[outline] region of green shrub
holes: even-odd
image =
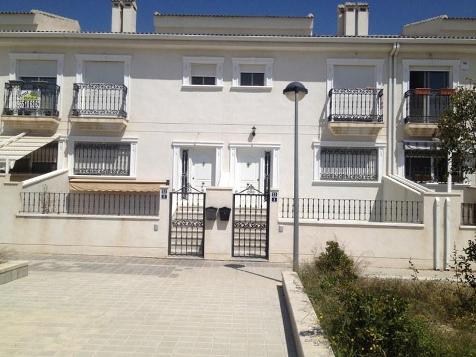
[[[333,241],[328,241],[324,252],[320,254],[314,262],[314,267],[318,272],[332,275],[345,280],[355,280],[357,277],[356,266],[352,258],[347,255],[337,242]]]
[[[476,313],[476,304],[469,283],[462,287],[447,281],[428,281],[364,278],[358,277],[356,264],[339,246],[337,242],[327,242],[325,251],[318,256],[313,263],[304,266],[300,273],[306,291],[313,303],[321,324],[337,356],[476,356]],[[461,294],[467,296],[466,300],[474,303],[461,305]],[[467,256],[472,257],[472,251],[465,251]]]

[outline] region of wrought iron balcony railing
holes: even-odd
[[[33,116],[49,116],[56,117],[59,115],[58,108],[58,99],[60,91],[60,87],[56,85],[41,81],[25,83],[24,81],[10,81],[5,84],[5,95],[4,102],[5,104],[3,112],[4,115]]]
[[[124,85],[101,83],[90,83],[86,84],[82,83],[76,83],[73,88],[74,92],[73,104],[73,108],[72,112],[73,116],[97,116],[123,118],[127,117],[126,107],[127,87]]]
[[[383,89],[376,89],[372,88],[366,89],[349,89],[345,88],[341,89],[335,88],[329,91],[329,121],[342,122],[383,122]]]
[[[406,112],[405,119],[405,123],[413,123],[436,124],[441,116],[448,108],[453,90],[451,89],[444,89],[436,90],[427,88],[409,89],[405,94],[405,108]]]

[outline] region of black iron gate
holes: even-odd
[[[191,187],[187,186],[179,190],[170,193],[169,234],[169,255],[188,256],[192,256],[203,257],[204,253],[205,221],[205,206],[206,194]]]
[[[270,198],[269,192],[266,191],[263,193],[257,190],[252,186],[250,186],[243,191],[233,195],[233,220],[232,243],[232,257],[263,258],[268,259],[269,255],[269,220]]]

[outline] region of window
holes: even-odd
[[[223,84],[223,58],[213,57],[183,57],[183,86],[212,86],[221,87]]]
[[[233,80],[232,87],[263,87],[268,88],[272,87],[272,72],[274,60],[269,58],[233,58]]]
[[[77,142],[74,146],[74,164],[73,171],[74,175],[116,176],[131,176],[131,143],[105,143],[83,142]]]
[[[378,170],[378,148],[351,148],[329,147],[322,147],[320,155],[320,180],[343,181],[374,181],[378,180],[379,171]]]
[[[18,160],[16,160],[13,169],[10,170],[11,173],[17,173],[28,174],[32,173],[39,174],[47,173],[53,171],[57,169],[58,149],[58,142],[53,142],[38,149]]]
[[[264,73],[263,73],[242,72],[241,71],[240,78],[240,85],[243,86],[264,86],[265,82]]]

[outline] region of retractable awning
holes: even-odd
[[[11,168],[14,162],[20,159],[38,149],[58,139],[59,135],[49,136],[50,137],[32,136],[28,136],[25,132],[15,136],[0,136],[0,162],[9,162]]]
[[[437,141],[409,141],[405,140],[403,141],[404,149],[407,150],[438,150],[439,148],[439,142]]]
[[[166,183],[162,182],[153,182],[149,181],[145,182],[136,181],[114,180],[100,180],[78,179],[72,179],[70,182],[70,192],[113,192],[118,193],[123,192],[125,193],[130,192],[141,193],[139,192],[148,193],[156,193],[160,192],[160,186]]]

